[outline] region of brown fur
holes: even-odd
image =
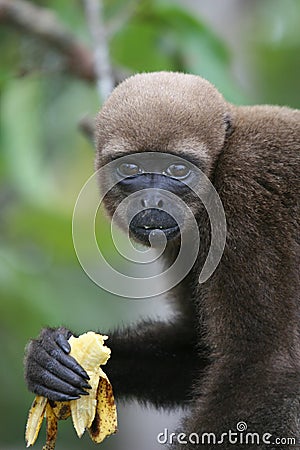
[[[212,160],[222,148],[225,136],[225,127],[224,118],[227,112],[226,104],[219,93],[207,81],[191,75],[162,72],[150,74],[137,75],[128,79],[116,88],[101,110],[96,121],[96,135],[98,154],[96,161],[97,169],[102,162],[101,155],[103,151],[111,155],[115,150],[122,150],[126,152],[155,151],[166,152],[171,151],[180,153],[185,148],[189,151],[197,151],[199,146],[204,146],[209,152]]]
[[[203,285],[198,284],[197,279],[204,256],[200,254],[198,264],[179,288],[182,304],[190,298],[192,315],[196,310],[198,336],[206,335],[204,341],[210,350],[213,360],[205,380],[193,391],[197,399],[195,409],[186,426],[189,431],[224,432],[242,419],[256,431],[299,436],[298,424],[300,383],[299,298],[299,224],[300,112],[289,108],[269,106],[237,107],[227,103],[211,84],[197,76],[162,72],[136,75],[117,87],[100,112],[97,119],[97,151],[96,168],[101,167],[114,152],[169,151],[184,157],[186,152],[206,161],[207,172],[219,194],[225,210],[228,228],[226,247],[220,265],[212,277]],[[209,240],[208,220],[199,217],[200,234]],[[231,129],[226,134],[226,124],[230,119]],[[197,205],[193,203],[192,207],[196,213]]]

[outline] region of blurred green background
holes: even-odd
[[[161,309],[157,299],[140,301],[117,298],[94,285],[79,266],[72,244],[71,225],[73,207],[82,185],[93,172],[94,149],[78,129],[78,122],[85,114],[94,115],[101,106],[94,83],[81,80],[66,69],[63,56],[48,43],[20,28],[7,23],[0,0],[0,90],[1,94],[0,137],[0,334],[2,355],[0,359],[0,450],[24,448],[23,432],[27,414],[33,395],[27,392],[23,379],[23,355],[26,342],[45,325],[56,326],[63,324],[79,333],[91,329],[104,331],[121,323],[131,322],[149,311],[155,314]],[[241,104],[268,103],[300,107],[300,0],[217,0],[187,1],[147,0],[104,0],[104,15],[109,37],[111,61],[118,78],[140,71],[177,70],[202,75],[215,84],[229,101]],[[155,436],[142,437],[155,421],[163,422],[163,416],[147,415],[138,423],[133,409],[126,419],[126,405],[120,412],[120,433],[102,444],[103,449],[155,449]],[[81,1],[41,0],[30,3],[51,9],[69,31],[86,46],[90,47],[90,38]],[[77,439],[69,422],[60,425],[58,448],[95,448],[86,437],[83,442]],[[100,221],[100,235],[109,252],[108,225],[104,217]],[[44,438],[44,430],[36,446],[40,448]]]

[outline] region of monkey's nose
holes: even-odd
[[[161,197],[156,195],[151,194],[153,195],[148,195],[143,197],[141,200],[141,204],[143,208],[163,208],[164,203]]]

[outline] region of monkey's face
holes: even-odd
[[[101,174],[100,185],[105,188],[107,181],[113,182],[104,202],[110,215],[115,215],[119,223],[140,241],[148,243],[150,237],[163,233],[168,240],[177,239],[181,230],[188,230],[191,222],[201,214],[203,207],[198,195],[193,193],[195,185],[206,191],[201,174],[210,177],[216,164],[217,159],[224,145],[227,125],[226,121],[228,106],[216,89],[206,81],[196,76],[164,72],[138,75],[130,78],[116,88],[101,110],[97,118],[97,149],[96,168],[100,169],[109,163],[109,169],[106,175]],[[195,168],[203,172],[197,174]]]
[[[101,170],[100,183],[107,193],[104,199],[106,207],[110,214],[122,228],[129,231],[131,236],[142,243],[155,245],[155,238],[163,234],[167,240],[177,239],[181,233],[189,228],[190,222],[199,212],[202,206],[199,197],[195,194],[195,190],[199,191],[200,185],[202,196],[205,191],[204,175],[192,162],[175,155],[156,152],[146,152],[142,153],[135,153],[114,159]]]

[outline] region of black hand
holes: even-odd
[[[87,381],[89,378],[84,369],[78,364],[74,358],[69,355],[70,347],[68,340],[72,333],[68,330],[62,327],[57,329],[46,328],[42,330],[38,338],[30,341],[26,349],[25,366],[25,378],[29,389],[36,394],[44,396],[55,401],[67,401],[79,398],[80,395],[89,395],[84,389],[89,389],[90,387]]]

